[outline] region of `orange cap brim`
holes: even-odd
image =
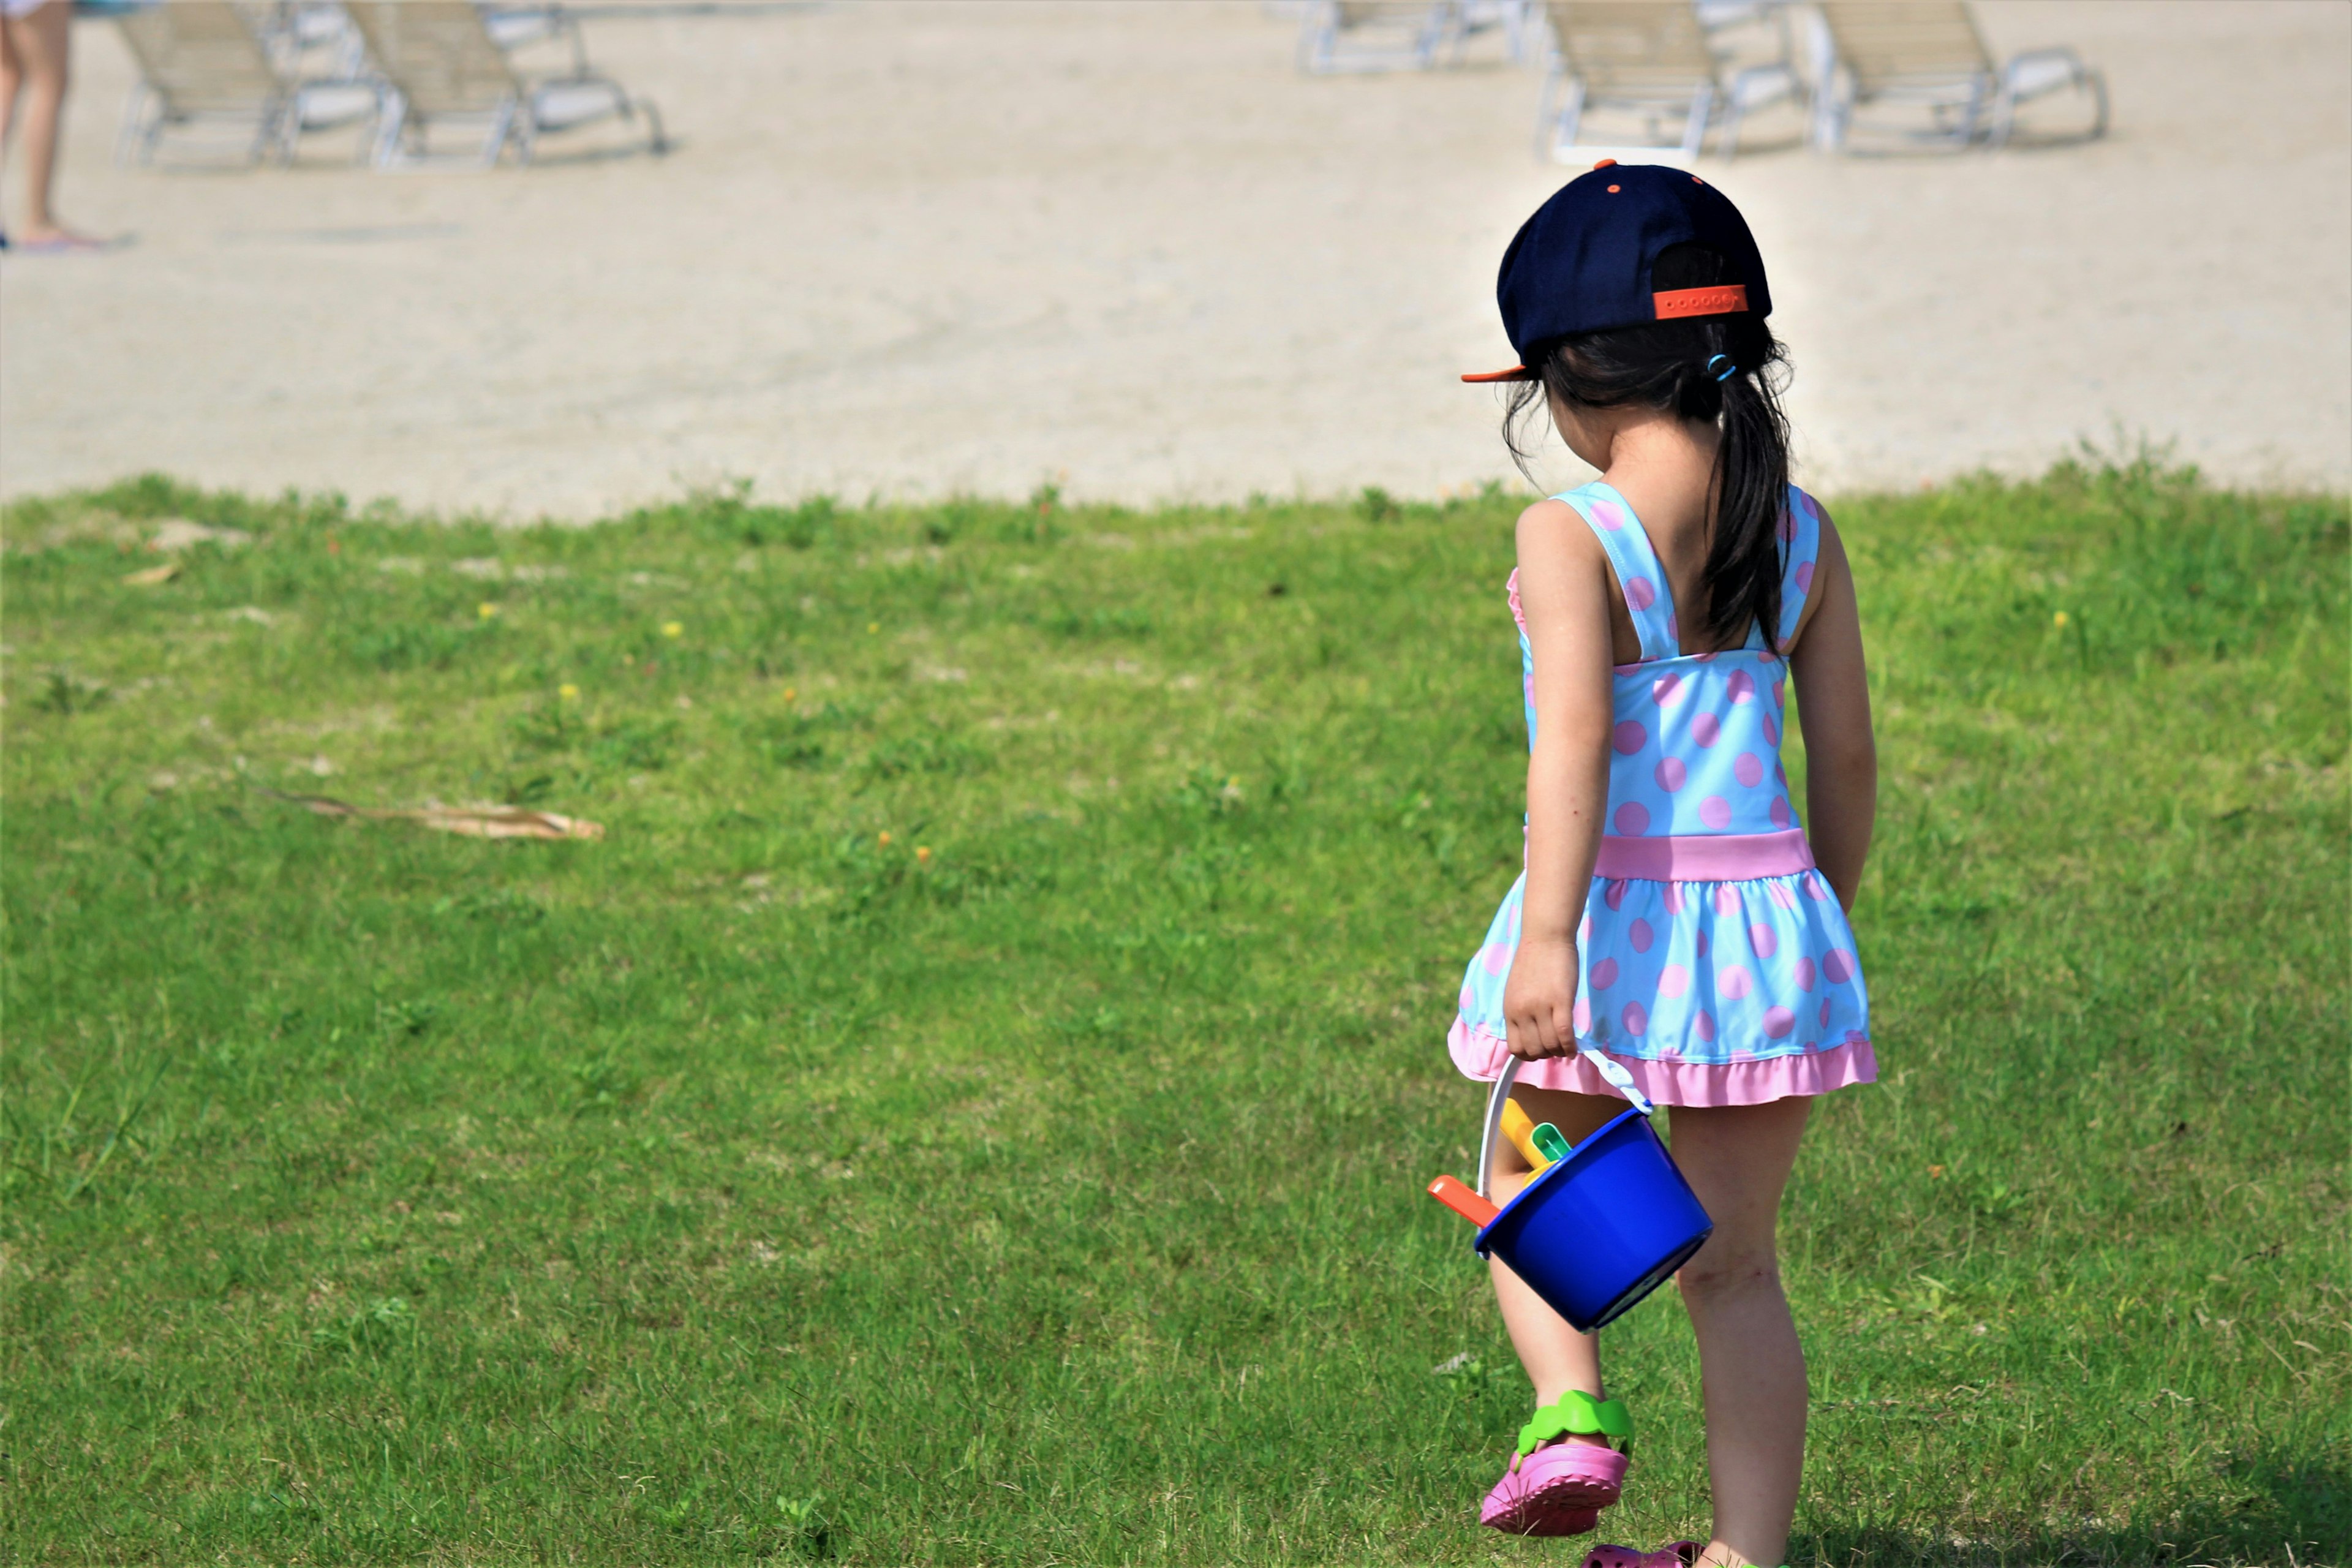
[[[1539,379],[1537,374],[1523,365],[1516,365],[1504,370],[1483,373],[1464,373],[1460,378],[1462,382],[1473,384],[1528,381]]]

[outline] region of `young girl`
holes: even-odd
[[[1600,1546],[1585,1568],[1780,1564],[1799,1492],[1807,1401],[1804,1360],[1776,1270],[1776,1216],[1813,1096],[1876,1077],[1855,942],[1847,921],[1872,832],[1876,773],[1855,594],[1836,531],[1813,500],[1790,485],[1765,272],[1743,218],[1722,195],[1685,171],[1602,163],[1559,191],[1524,225],[1503,260],[1497,300],[1520,367],[1465,380],[1516,382],[1506,440],[1538,395],[1568,447],[1602,477],[1523,512],[1508,601],[1520,631],[1530,749],[1525,866],[1468,969],[1449,1048],[1464,1074],[1492,1081],[1511,1054],[1528,1061],[1512,1093],[1529,1115],[1580,1141],[1624,1107],[1597,1061],[1671,1110],[1672,1152],[1717,1226],[1676,1279],[1701,1352],[1714,1536],[1651,1551]],[[1595,1337],[1576,1333],[1496,1259],[1493,1284],[1538,1405],[1482,1511],[1483,1523],[1519,1534],[1580,1534],[1621,1495],[1633,1423],[1604,1388]],[[1804,734],[1810,836],[1797,823],[1779,753],[1791,682]],[[1507,1144],[1488,1180],[1498,1201],[1517,1193],[1529,1173]]]

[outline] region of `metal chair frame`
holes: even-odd
[[[1449,47],[1457,58],[1465,32],[1464,0],[1316,0],[1303,10],[1297,58],[1297,69],[1310,75],[1357,74],[1408,68],[1425,70],[1435,68],[1439,54]],[[1346,34],[1385,23],[1413,24],[1410,47],[1383,50],[1351,51],[1341,47]]]
[[[113,156],[119,164],[153,163],[163,134],[208,119],[255,120],[255,133],[243,160],[250,164],[269,156],[281,165],[291,162],[301,132],[358,122],[382,111],[374,88],[348,72],[320,77],[304,76],[298,60],[284,56],[268,30],[227,0],[178,0],[175,4],[139,7],[114,17],[141,73],[125,106]],[[164,57],[189,43],[214,48],[221,77],[210,83],[190,83],[180,62]],[[319,89],[367,89],[367,108],[311,119],[310,96]]]
[[[630,95],[616,80],[591,68],[578,19],[559,5],[478,5],[460,0],[478,26],[480,53],[471,63],[486,77],[503,78],[503,89],[478,105],[424,110],[402,81],[411,65],[402,58],[386,15],[422,9],[415,0],[356,0],[349,8],[383,83],[385,110],[380,118],[373,159],[379,168],[414,167],[430,162],[430,125],[438,120],[484,118],[489,121],[476,156],[485,168],[498,164],[510,146],[520,165],[531,162],[540,135],[614,115],[634,125],[642,114],[648,127],[647,149],[657,155],[667,152],[667,140],[658,109],[650,100]],[[527,76],[513,64],[511,50],[540,42],[557,42],[569,49],[569,68],[549,75]],[[548,99],[569,89],[604,95],[610,108],[551,121],[542,112]],[[456,6],[436,6],[454,24]]]
[[[1931,5],[1908,0],[1825,0],[1816,35],[1814,142],[1824,150],[1850,152],[1859,110],[1884,105],[1924,105],[1929,117],[1927,127],[1896,132],[1899,144],[1997,150],[2010,142],[2019,104],[2066,88],[2085,91],[2093,100],[2093,121],[2084,139],[2097,140],[2109,127],[2110,104],[2104,75],[2065,46],[2023,51],[1997,65],[1963,0]],[[1896,47],[1906,42],[1930,57],[1916,63],[1867,57],[1890,53],[1890,34]],[[1919,41],[1904,39],[1904,28],[1917,28]]]
[[[1595,108],[1630,110],[1641,116],[1649,140],[1640,143],[1611,141],[1610,146],[1643,146],[1672,151],[1688,160],[1700,156],[1707,132],[1715,130],[1722,156],[1736,157],[1743,120],[1755,110],[1803,96],[1804,87],[1790,60],[1783,7],[1764,3],[1736,13],[1725,27],[1769,18],[1780,27],[1780,58],[1729,70],[1714,45],[1714,34],[1687,0],[1553,0],[1545,7],[1552,38],[1538,114],[1537,155],[1555,162],[1576,163],[1585,112]],[[1575,40],[1588,35],[1580,21],[1633,27],[1654,22],[1662,31],[1649,36],[1677,59],[1639,62],[1633,80],[1621,78],[1621,61],[1585,58]],[[1673,47],[1678,25],[1689,27],[1683,50]],[[1678,121],[1683,133],[1670,140],[1664,130]]]

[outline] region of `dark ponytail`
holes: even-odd
[[[1778,397],[1786,378],[1786,352],[1761,320],[1746,314],[1661,321],[1569,336],[1539,347],[1532,361],[1542,380],[1514,384],[1503,426],[1506,442],[1523,475],[1533,454],[1520,440],[1521,418],[1543,393],[1571,407],[1648,406],[1719,428],[1707,556],[1701,582],[1708,604],[1704,630],[1716,646],[1738,646],[1751,623],[1762,628],[1765,646],[1778,652],[1781,572],[1778,536],[1789,501],[1788,426]],[[1724,257],[1710,247],[1686,244],[1662,250],[1652,268],[1654,291],[1702,288],[1729,281]]]

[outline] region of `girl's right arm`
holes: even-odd
[[[1822,518],[1815,596],[1790,658],[1806,757],[1806,828],[1817,866],[1848,910],[1856,898],[1874,823],[1877,771],[1862,637],[1851,569],[1834,527],[1825,512]]]
[[[1581,973],[1576,939],[1607,810],[1612,712],[1610,583],[1605,555],[1590,530],[1568,504],[1555,500],[1538,502],[1524,511],[1517,525],[1518,595],[1534,663],[1535,736],[1528,772],[1528,825],[1521,938],[1506,981],[1503,1007],[1509,1051],[1528,1060],[1571,1054],[1577,1047],[1573,1015]]]

